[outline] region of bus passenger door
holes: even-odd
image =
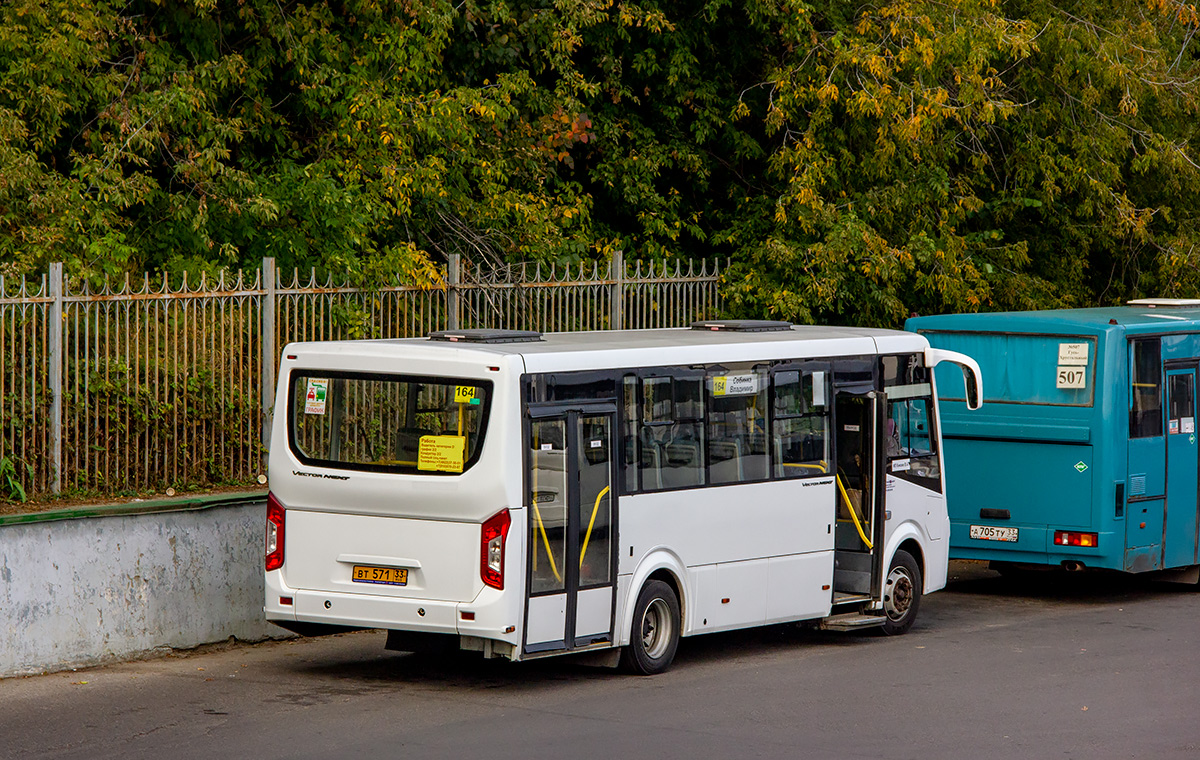
[[[569,650],[613,641],[616,564],[616,514],[614,438],[615,408],[602,405],[574,409],[552,408],[532,409],[528,430],[528,519],[527,596],[524,651],[528,654]]]
[[[1166,443],[1167,475],[1163,543],[1163,569],[1197,564],[1198,522],[1198,489],[1200,485],[1200,462],[1197,452],[1200,447],[1197,441],[1195,398],[1197,368],[1195,364],[1187,367],[1167,367],[1167,396],[1168,414]]]
[[[835,396],[836,500],[835,546],[833,587],[835,604],[877,596],[882,569],[881,562],[884,521],[882,517],[883,462],[879,427],[886,414],[883,395],[873,391],[857,392],[839,389]]]

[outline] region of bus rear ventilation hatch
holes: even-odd
[[[791,322],[781,321],[745,319],[733,319],[731,320],[718,320],[698,321],[691,323],[691,328],[695,330],[741,332],[758,332],[789,331],[792,327]]]
[[[538,342],[543,340],[541,332],[535,331],[473,328],[471,329],[433,331],[428,334],[428,338],[433,341],[458,342],[481,344],[496,344],[530,342]]]

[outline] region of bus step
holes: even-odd
[[[857,612],[850,612],[833,615],[823,619],[819,626],[821,630],[844,631],[859,630],[881,626],[886,622],[887,618],[883,615],[866,614]]]

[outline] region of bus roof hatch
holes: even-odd
[[[433,331],[428,334],[428,338],[433,341],[462,342],[481,344],[497,344],[542,341],[542,333],[535,331],[476,328],[470,329]]]
[[[730,320],[713,320],[692,322],[691,328],[697,330],[747,332],[757,332],[786,331],[791,330],[792,326],[790,322],[782,321],[743,319],[732,319]]]

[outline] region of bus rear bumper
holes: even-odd
[[[511,605],[504,593],[486,588],[470,603],[421,599],[388,597],[376,595],[288,589],[281,581],[277,573],[268,573],[265,612],[267,620],[299,633],[309,629],[320,630],[329,625],[329,630],[382,629],[434,634],[451,634],[503,641],[515,645],[520,644],[515,612],[508,609]]]

